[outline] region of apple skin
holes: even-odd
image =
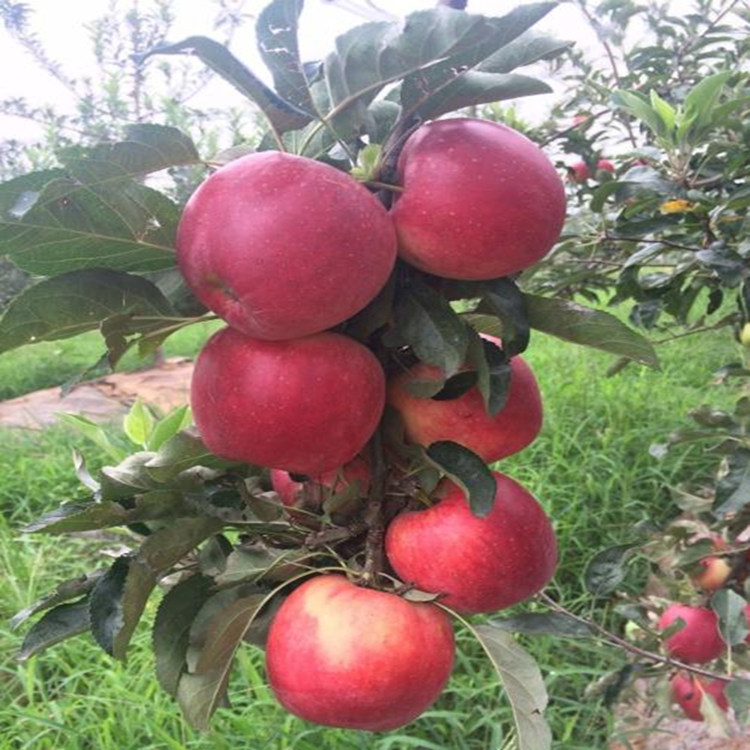
[[[699,573],[692,578],[694,584],[703,591],[712,592],[721,589],[727,582],[730,578],[732,573],[732,565],[723,557],[710,556],[700,560],[698,564],[701,569]]]
[[[262,152],[237,159],[214,173],[192,194],[179,223],[176,242],[179,266],[187,282],[200,301],[235,328],[255,338],[267,340],[291,339],[318,332],[340,323],[366,306],[384,286],[396,260],[396,235],[387,211],[369,191],[348,175],[328,165],[307,158],[278,152]]]
[[[385,378],[379,362],[368,349],[354,340],[338,334],[327,332],[289,341],[261,341],[249,338],[231,328],[225,328],[213,335],[198,356],[192,377],[191,402],[196,425],[208,449],[223,458],[315,476],[343,465],[358,454],[376,429],[384,408]]]
[[[541,429],[543,420],[542,400],[536,380],[530,367],[519,355],[511,358],[511,378],[505,407],[494,417],[487,413],[479,388],[474,386],[457,399],[441,400],[419,398],[410,394],[405,386],[413,379],[432,379],[440,377],[441,371],[437,368],[420,362],[408,371],[389,378],[387,402],[398,411],[403,421],[407,439],[426,447],[437,441],[450,440],[469,448],[489,464],[520,451],[532,443]],[[489,336],[482,337],[499,345],[499,340]]]
[[[727,683],[720,680],[706,682],[695,676],[678,673],[671,681],[671,686],[673,699],[682,709],[686,717],[694,721],[705,721],[700,710],[703,693],[707,693],[713,698],[716,704],[722,711],[726,712],[730,708],[724,692]]]
[[[366,493],[371,481],[371,471],[369,463],[361,457],[356,457],[344,466],[311,478],[311,481],[321,492],[314,491],[303,497],[300,494],[307,482],[296,482],[289,473],[281,469],[271,469],[270,478],[273,489],[277,492],[283,505],[288,508],[303,508],[313,510],[318,510],[327,494],[334,494],[342,491],[358,480],[361,492]]]
[[[571,181],[579,184],[584,183],[593,176],[586,162],[582,160],[573,164],[568,167],[568,176]],[[596,165],[596,171],[605,171],[611,174],[615,173],[615,166],[611,161],[604,159],[599,159]]]
[[[270,686],[281,704],[290,712],[306,720],[327,726],[375,731],[385,731],[408,724],[428,708],[443,690],[452,670],[455,648],[452,628],[448,615],[433,604],[409,602],[396,595],[356,586],[340,575],[320,575],[304,583],[286,599],[272,622],[266,646],[266,665]]]
[[[398,161],[397,181],[403,188],[391,210],[399,241],[399,253],[404,260],[422,270],[435,275],[454,279],[477,280],[497,278],[523,270],[546,255],[558,239],[565,217],[565,194],[563,185],[553,165],[541,150],[523,135],[506,126],[487,121],[468,118],[454,118],[431,122],[419,128],[407,141]]]
[[[610,161],[605,159],[599,159],[596,165],[597,171],[605,171],[611,174],[615,173],[615,168],[614,164]]]
[[[424,591],[445,594],[439,602],[461,613],[467,614],[496,612],[526,599],[543,589],[553,576],[557,560],[557,545],[552,525],[538,502],[519,484],[505,475],[493,471],[497,486],[495,503],[490,513],[482,519],[473,515],[462,490],[447,480],[437,490],[438,502],[429,509],[402,513],[389,524],[386,533],[385,550],[390,564],[401,579]]]
[[[718,618],[715,612],[709,608],[678,604],[672,604],[664,611],[657,624],[658,629],[665,630],[679,618],[685,621],[685,626],[665,640],[664,647],[670,656],[681,661],[699,664],[711,661],[724,653],[726,646],[718,627]]]

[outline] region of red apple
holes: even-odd
[[[311,478],[310,482],[298,482],[293,479],[288,472],[278,469],[271,470],[270,477],[273,488],[278,494],[283,504],[288,508],[303,508],[313,510],[318,510],[327,495],[342,492],[357,481],[360,490],[363,494],[367,492],[371,479],[371,470],[368,462],[361,457],[357,457],[344,466]]]
[[[505,406],[493,417],[487,411],[477,385],[458,398],[445,400],[419,398],[410,394],[405,386],[414,379],[434,379],[442,375],[439,369],[420,362],[407,372],[401,373],[390,379],[388,385],[388,403],[399,412],[404,423],[406,436],[410,441],[426,446],[438,441],[449,440],[459,443],[478,454],[485,462],[490,463],[518,452],[533,442],[541,429],[543,416],[541,396],[532,370],[520,356],[511,358],[511,378]],[[499,340],[489,336],[483,337],[499,345]]]
[[[700,560],[698,563],[700,570],[692,579],[695,585],[699,588],[706,591],[712,592],[722,588],[730,578],[732,573],[732,565],[723,557],[710,556]]]
[[[671,681],[672,695],[675,702],[681,707],[687,718],[696,721],[705,721],[700,709],[704,693],[710,695],[721,710],[726,712],[729,707],[724,691],[727,683],[720,680],[707,682],[695,676],[677,673]]]
[[[583,183],[592,177],[591,172],[586,162],[581,160],[567,167],[569,180],[576,183]]]
[[[352,177],[326,164],[299,156],[270,151],[245,156],[226,165],[208,178],[190,198],[180,221],[177,236],[178,262],[187,282],[200,301],[237,329],[258,339],[275,340],[295,338],[328,329],[363,309],[383,287],[395,263],[396,239],[391,220],[380,202]]]
[[[270,686],[283,706],[297,716],[322,725],[376,731],[390,730],[411,722],[436,700],[449,678],[454,658],[454,638],[449,617],[433,604],[409,602],[393,594],[358,587],[340,575],[320,575],[306,582],[286,599],[272,622],[266,648],[266,665]]]
[[[430,509],[402,513],[389,524],[386,534],[386,556],[400,579],[424,591],[444,594],[440,602],[462,613],[487,613],[506,608],[528,598],[542,589],[553,576],[557,559],[556,539],[550,521],[534,497],[508,476],[493,472],[498,487],[493,508],[484,519],[473,515],[462,490],[451,482],[444,482],[438,489],[438,500]]]
[[[714,611],[705,607],[698,607],[680,604],[672,604],[664,611],[656,626],[663,631],[681,618],[686,625],[680,630],[667,638],[664,644],[666,650],[671,657],[689,663],[704,663],[719,657],[726,650],[726,645],[721,636],[718,625],[718,617]]]
[[[615,173],[615,168],[614,164],[610,161],[605,159],[601,159],[597,161],[596,167],[597,171],[605,171],[611,174]]]
[[[325,332],[294,340],[273,342],[251,339],[229,327],[213,335],[197,359],[192,380],[191,401],[196,424],[208,449],[224,458],[315,476],[343,465],[359,453],[376,428],[384,407],[385,387],[383,370],[371,351],[352,339],[335,333]]]
[[[398,162],[398,180],[403,188],[391,211],[399,239],[399,251],[404,260],[422,270],[443,277],[471,280],[491,279],[521,271],[541,259],[557,241],[565,219],[565,197],[563,185],[553,165],[539,148],[524,136],[508,127],[485,120],[456,118],[435,121],[421,127],[408,139]]]

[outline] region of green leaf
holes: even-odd
[[[102,427],[85,417],[73,414],[63,413],[57,413],[58,420],[93,442],[111,458],[117,461],[123,460],[125,456],[125,451],[113,444],[109,437]]]
[[[125,175],[120,165],[85,158],[68,164],[64,174],[58,174],[36,190],[29,190],[27,181],[15,180],[0,186],[0,205],[10,203],[15,206],[10,212],[0,213],[0,253],[10,256],[16,265],[35,274],[50,276],[86,268],[109,268],[121,271],[152,271],[175,266],[174,237],[180,213],[176,204],[165,195]]]
[[[490,625],[479,625],[471,629],[489,657],[499,676],[513,711],[517,736],[517,750],[551,750],[552,738],[550,729],[544,717],[548,699],[542,675],[536,662],[522,647],[518,645],[512,636]]]
[[[527,308],[527,299],[511,279],[502,278],[489,281],[482,285],[482,302],[479,311],[492,313],[499,318],[502,324],[503,336],[503,349],[510,358],[521,353],[528,347],[530,335],[529,316]]]
[[[410,346],[421,361],[439,367],[448,376],[455,374],[464,363],[466,357],[469,339],[466,326],[444,297],[424,283],[414,279],[403,291],[401,296],[395,303],[394,314],[396,331],[403,341]]]
[[[722,91],[732,74],[728,71],[723,71],[703,78],[686,96],[683,105],[685,125],[679,132],[679,136],[691,142],[697,142],[702,135],[704,130],[712,125],[716,114],[715,110]]]
[[[251,587],[240,587],[237,592],[231,590],[218,593],[208,600],[194,621],[190,633],[190,649],[194,653],[187,658],[191,670],[183,674],[179,681],[177,696],[181,708],[188,723],[196,729],[207,730],[212,715],[225,700],[229,673],[236,649],[245,637],[254,619],[274,594],[259,593]]]
[[[154,417],[150,410],[139,398],[135,402],[123,419],[123,428],[126,435],[132,442],[141,447],[146,448],[155,423]]]
[[[189,642],[189,633],[194,619],[211,594],[212,582],[210,578],[200,575],[193,575],[173,586],[163,598],[158,608],[152,633],[152,644],[155,657],[157,679],[162,688],[175,698],[180,678],[186,666],[186,658]]]
[[[467,361],[468,365],[476,370],[477,378],[477,386],[482,396],[487,413],[493,416],[497,415],[505,406],[511,378],[511,367],[507,356],[500,348],[493,343],[482,338],[472,330]]]
[[[426,450],[427,458],[453,481],[461,487],[466,496],[473,514],[480,518],[488,515],[492,509],[494,503],[497,490],[495,479],[490,470],[481,458],[463,446],[450,441],[440,441],[431,444]]]
[[[717,484],[716,491],[716,500],[717,506],[714,512],[720,518],[738,511],[750,504],[750,450],[744,449],[736,449],[727,459],[727,469]],[[709,437],[715,436],[713,432],[704,436]]]
[[[300,109],[312,113],[316,110],[309,91],[307,80],[300,57],[298,43],[298,32],[299,18],[304,4],[303,0],[274,0],[263,9],[259,15],[255,26],[257,45],[263,61],[272,74],[276,92],[285,100]]]
[[[207,449],[199,437],[186,431],[178,433],[162,444],[157,453],[149,458],[145,465],[148,475],[160,483],[168,482],[172,478],[184,471],[195,466],[203,466],[211,468],[224,468],[237,464],[215,456]]]
[[[87,632],[89,625],[88,602],[84,599],[78,602],[62,604],[48,611],[26,634],[19,653],[17,657],[19,661],[24,661],[30,657],[66,639]]]
[[[91,625],[95,639],[106,652],[119,659],[125,659],[127,647],[137,624],[143,613],[147,601],[159,578],[201,542],[221,528],[221,522],[215,519],[201,518],[183,518],[149,536],[139,550],[133,555],[119,558],[97,584],[91,594],[90,601]]]
[[[584,307],[566,300],[525,294],[529,322],[532,328],[571,342],[595,348],[624,357],[656,369],[660,369],[659,361],[653,346],[645,337],[629,328],[615,317],[608,313]]]
[[[500,619],[491,619],[487,625],[506,631],[528,635],[548,635],[573,638],[586,638],[593,637],[594,633],[589,626],[563,613],[542,613],[530,612]]]
[[[741,726],[745,726],[748,722],[748,717],[750,713],[750,680],[735,677],[725,688],[725,694],[734,712],[738,722]]]
[[[573,42],[559,40],[549,36],[531,31],[526,31],[514,40],[503,46],[480,63],[476,69],[480,71],[492,73],[508,73],[517,68],[528,65],[543,59],[548,60],[558,55],[573,46]]]
[[[123,506],[115,502],[102,502],[100,503],[67,503],[33,521],[24,527],[23,532],[28,533],[42,532],[50,534],[79,532],[127,524],[128,513]]]
[[[149,330],[162,324],[161,320],[172,313],[170,305],[155,285],[139,276],[106,269],[89,269],[71,272],[38,283],[28,288],[13,300],[0,322],[0,351],[5,351],[32,343],[68,338],[99,327],[102,322],[112,315],[127,314],[132,332]]]
[[[725,588],[716,592],[711,600],[711,607],[719,619],[719,628],[723,639],[729,646],[735,646],[744,643],[749,631],[747,618],[745,614],[745,609],[748,603],[744,598],[730,589]]]
[[[638,93],[619,90],[614,93],[612,98],[614,106],[624,110],[629,114],[642,121],[654,134],[658,138],[662,139],[667,135],[663,120],[642,95]]]
[[[189,54],[195,56],[259,107],[274,130],[279,133],[300,128],[311,120],[312,116],[282,98],[260,80],[223,45],[209,38],[201,36],[192,36],[177,43],[157,47],[141,57],[142,61],[153,55]]]
[[[621,544],[599,551],[589,561],[584,571],[584,585],[587,591],[597,597],[603,597],[609,595],[624,581],[626,573],[625,563],[630,554],[634,544]]]
[[[658,93],[652,89],[650,93],[650,102],[653,109],[661,119],[664,127],[663,128],[668,137],[672,140],[672,136],[674,129],[677,112],[670,104],[660,97]]]
[[[103,572],[97,571],[90,574],[86,574],[60,584],[56,587],[54,591],[23,610],[14,615],[10,621],[10,630],[15,630],[31,616],[89,592],[101,576]]]
[[[192,413],[189,406],[185,405],[177,408],[165,417],[157,422],[154,427],[149,438],[147,447],[149,451],[159,451],[163,444],[172,438],[178,433],[188,428],[192,423]]]

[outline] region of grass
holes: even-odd
[[[500,750],[511,716],[496,679],[478,647],[466,632],[460,632],[457,665],[449,686],[434,708],[406,729],[380,735],[318,728],[289,716],[278,707],[265,685],[261,653],[250,647],[241,649],[231,683],[232,709],[218,711],[211,734],[201,735],[185,726],[174,703],[158,689],[154,677],[147,622],[139,628],[127,666],[113,662],[86,637],[76,638],[22,664],[12,660],[23,636],[8,631],[8,617],[61,581],[97,564],[119,544],[117,534],[99,539],[20,536],[17,528],[37,514],[79,494],[68,456],[77,439],[58,427],[42,433],[0,431],[0,512],[0,574],[5,582],[0,607],[0,679],[5,699],[0,707],[0,750],[121,750],[125,749],[226,750],[244,747],[268,750]],[[527,356],[538,376],[546,405],[546,424],[540,437],[528,450],[503,462],[500,468],[526,485],[543,503],[556,524],[562,557],[554,585],[561,599],[581,611],[595,606],[583,593],[582,574],[587,559],[598,549],[633,538],[635,524],[645,520],[660,521],[674,513],[666,486],[707,472],[712,463],[699,449],[687,448],[658,462],[648,454],[649,443],[662,439],[683,421],[685,412],[703,402],[729,404],[730,393],[709,387],[711,366],[738,359],[738,352],[726,336],[685,339],[662,347],[663,373],[632,366],[613,379],[603,378],[611,357],[537,335]],[[559,749],[580,750],[603,747],[610,727],[609,712],[583,695],[588,684],[622,663],[622,655],[592,642],[540,638],[525,642],[542,666],[551,700],[548,714]],[[0,356],[0,382],[6,397],[63,381],[98,357],[98,343],[93,335],[40,346]],[[206,333],[195,327],[169,340],[167,355],[192,355]],[[146,617],[153,618],[153,602]]]

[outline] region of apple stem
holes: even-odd
[[[575,614],[558,603],[545,593],[541,593],[538,598],[551,609],[558,613],[563,614],[584,625],[611,644],[637,655],[649,661],[665,665],[712,679],[728,683],[734,679],[731,675],[718,673],[698,667],[637,647],[593,621]]]

